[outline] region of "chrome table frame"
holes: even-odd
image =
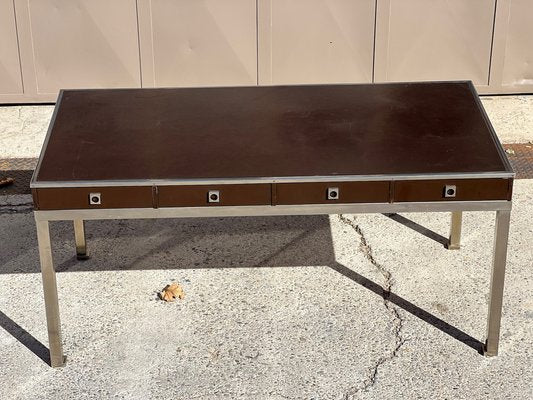
[[[487,336],[483,353],[488,356],[496,356],[498,351],[507,248],[512,202],[503,200],[497,201],[470,201],[391,203],[325,204],[300,205],[236,206],[194,207],[166,208],[64,210],[34,212],[36,222],[43,283],[50,352],[50,361],[52,368],[64,365],[65,359],[63,354],[56,277],[52,256],[52,251],[49,228],[49,221],[72,220],[74,224],[76,251],[79,258],[87,257],[87,252],[84,229],[84,220],[207,217],[255,216],[310,215],[373,213],[430,212],[452,212],[449,249],[459,249],[462,211],[496,211],[496,219],[487,325]]]

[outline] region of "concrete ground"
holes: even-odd
[[[58,279],[64,347],[68,360],[66,367],[54,370],[47,365],[47,337],[35,229],[28,195],[0,198],[0,399],[197,399],[429,399],[533,399],[533,278],[531,273],[533,265],[533,180],[516,180],[512,215],[500,356],[487,359],[476,352],[484,339],[494,223],[494,213],[465,213],[461,251],[447,251],[443,245],[449,229],[449,214],[360,215],[169,220],[93,221],[86,223],[90,260],[75,260],[72,225],[61,222],[51,224]],[[51,107],[0,107],[0,157],[36,157],[50,115]],[[533,139],[533,97],[513,96],[482,99],[503,142],[525,142]],[[157,291],[172,280],[183,284],[186,298],[171,304],[157,300]],[[390,287],[392,294],[387,302],[380,295],[382,287]]]

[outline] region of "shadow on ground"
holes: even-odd
[[[72,227],[65,222],[52,223],[52,240],[56,248],[67,249],[72,246],[72,256],[65,253],[56,254],[56,270],[61,273],[71,273],[80,271],[159,269],[236,268],[242,267],[277,268],[296,266],[328,266],[342,275],[468,346],[478,352],[482,353],[483,345],[480,341],[400,296],[384,289],[380,284],[337,262],[335,258],[329,216],[291,216],[289,217],[225,218],[166,220],[105,221],[88,221],[86,227],[88,247],[91,258],[87,260],[77,260],[74,248]],[[0,326],[45,362],[49,363],[47,348],[0,310]],[[386,216],[441,244],[446,245],[446,238],[402,216],[391,214]],[[0,273],[39,273],[36,244],[32,250],[34,260],[24,263],[24,267],[10,268],[6,260],[0,262]],[[167,255],[172,263],[150,262],[153,257]],[[110,252],[120,253],[125,247],[128,251],[121,257],[113,257],[113,263],[108,262]],[[30,232],[35,228],[24,219],[25,226],[11,228]],[[133,240],[144,244],[141,246],[128,246]],[[358,247],[358,243],[354,243],[354,252]]]

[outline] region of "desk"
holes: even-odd
[[[452,212],[449,248],[459,249],[462,211],[497,211],[485,355],[497,355],[498,348],[513,179],[514,174],[470,81],[383,84],[208,88],[67,90],[60,93],[39,161],[31,182],[42,272],[52,367],[64,365],[56,282],[49,231],[49,221],[73,220],[77,255],[82,258],[87,255],[83,221],[95,219],[164,218],[325,214],[346,213]]]

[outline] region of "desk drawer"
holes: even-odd
[[[366,182],[324,182],[302,183],[284,183],[276,184],[274,204],[284,205],[305,204],[321,204],[344,203],[388,203],[390,196],[390,182],[386,181],[379,181],[375,182],[370,181]]]
[[[510,200],[512,185],[512,179],[504,179],[493,178],[489,179],[465,179],[431,180],[399,181],[394,182],[394,202],[411,202],[434,201],[472,201],[495,200]]]
[[[227,206],[250,205],[271,205],[271,184],[228,184],[226,185],[199,185],[177,186],[158,186],[158,207],[185,207],[208,206]]]
[[[33,189],[35,208],[41,210],[80,209],[102,209],[125,208],[153,208],[152,191],[152,187],[135,187],[94,187],[72,188],[53,188]]]

